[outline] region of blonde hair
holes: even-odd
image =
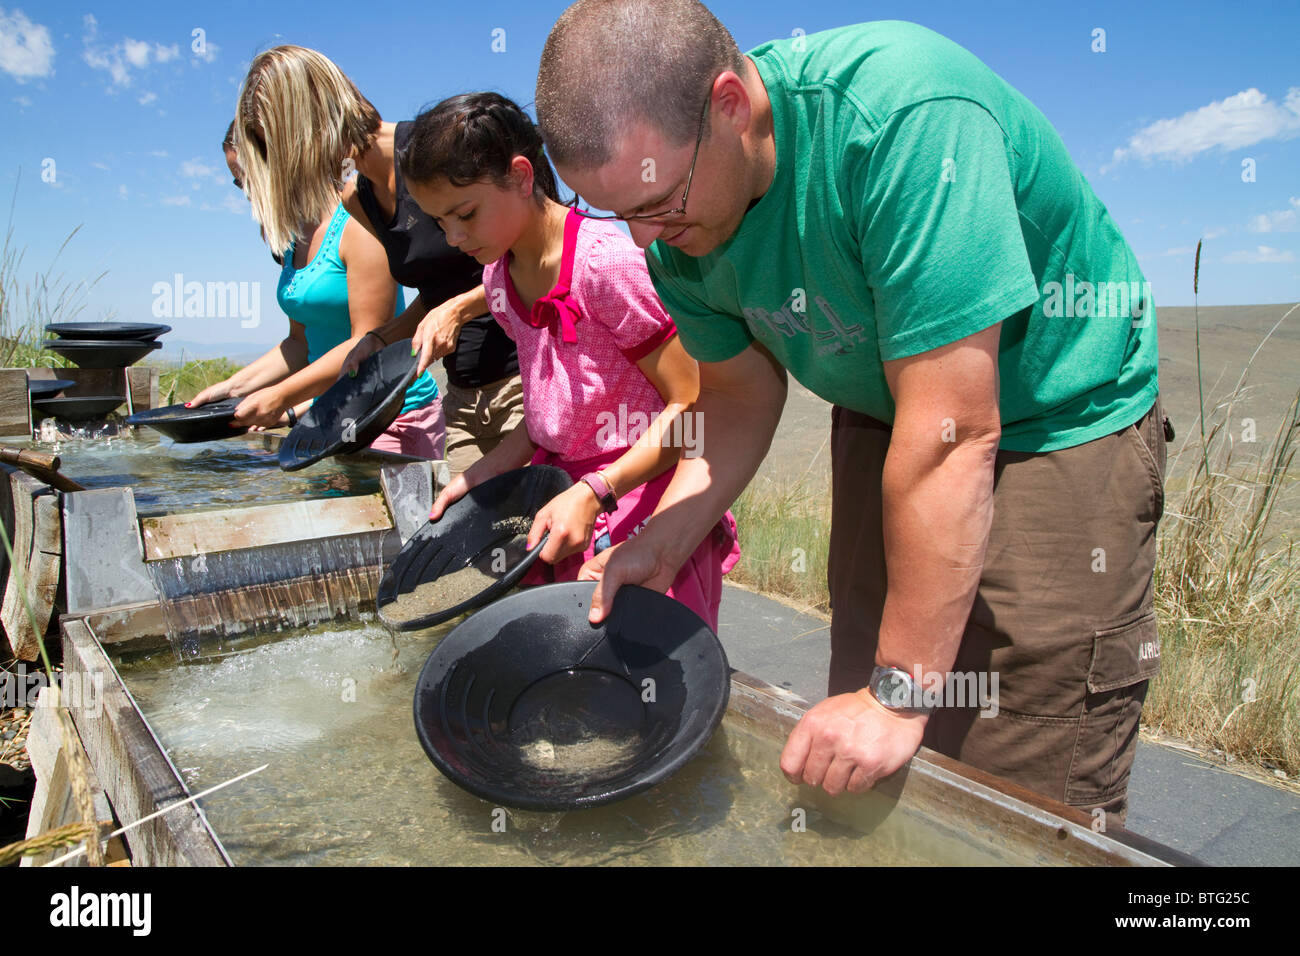
[[[364,153],[373,143],[380,124],[379,113],[340,69],[320,52],[292,45],[280,45],[255,57],[238,95],[235,142],[237,161],[243,172],[244,188],[271,249],[282,255],[305,225],[317,223],[338,205],[344,159]]]

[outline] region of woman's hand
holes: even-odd
[[[371,356],[385,347],[379,338],[377,334],[365,334],[356,344],[345,358],[342,365],[340,378],[343,374],[353,378],[361,363]]]
[[[258,390],[244,398],[235,409],[232,427],[245,426],[273,426],[278,425],[286,409],[286,405],[275,388],[271,387]]]
[[[540,555],[541,560],[553,564],[573,554],[584,552],[590,543],[595,520],[600,512],[600,504],[591,488],[584,482],[578,482],[551,500],[539,511],[528,534],[526,546],[530,551],[540,541],[544,533],[549,530],[550,536]]]
[[[473,482],[467,477],[469,471],[457,475],[445,486],[433,503],[429,517],[429,521],[436,521],[440,519],[447,507],[468,493],[477,482]]]
[[[421,372],[436,359],[441,358],[455,351],[459,335],[464,322],[460,316],[460,311],[454,300],[442,304],[428,312],[418,325],[412,340],[413,348],[419,352],[419,368]]]
[[[184,404],[188,408],[198,407],[209,403],[223,400],[232,396],[232,386],[229,379],[210,386],[202,390],[189,401]]]

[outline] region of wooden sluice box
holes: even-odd
[[[778,817],[792,804],[846,837],[837,845],[850,851],[830,862],[852,863],[853,834],[918,856],[903,862],[970,865],[1197,865],[1194,859],[1120,828],[1097,833],[1089,816],[924,748],[904,769],[866,794],[831,798],[809,788],[794,788],[782,780],[770,786]],[[79,735],[118,821],[125,824],[190,796],[190,789],[114,663],[121,655],[167,648],[167,620],[186,599],[164,602],[154,599],[88,608],[61,618],[66,673],[84,684],[102,682],[103,694],[93,707],[74,701],[72,713]],[[243,551],[282,555],[286,546],[308,548],[308,539],[294,536],[321,532],[346,545],[336,553],[379,554],[374,541],[387,536],[389,549],[413,530],[433,491],[427,472],[410,467],[403,473],[386,476],[385,490],[399,487],[415,504],[394,522],[388,496],[335,500],[329,522],[309,507],[277,525],[281,532]],[[344,603],[371,609],[380,566],[346,567],[346,561],[308,576],[234,584],[189,601],[185,622],[196,633],[204,632],[206,615],[227,634],[240,629],[236,616],[251,607],[250,631],[260,626],[257,609],[269,594],[306,605],[305,616],[330,613]],[[231,865],[220,831],[200,810],[188,804],[126,834],[135,865]],[[756,678],[734,671],[728,712],[719,734],[763,741],[775,754],[808,703]],[[205,542],[222,544],[218,530],[248,527],[240,514],[209,512],[201,526],[175,521],[144,525],[140,549],[146,559],[159,561],[203,557]],[[356,793],[357,808],[383,805],[384,791]],[[279,862],[295,862],[292,831],[285,831],[290,844],[277,848]],[[433,845],[422,862],[476,862],[462,857],[442,859]],[[277,799],[268,793],[263,813],[271,821],[277,816]],[[416,675],[409,672],[402,693],[410,694]],[[409,723],[392,731],[415,738]],[[311,804],[312,793],[295,792],[294,798]],[[305,845],[300,861],[314,861]],[[256,776],[235,786],[258,785]],[[744,777],[758,768],[741,767]]]

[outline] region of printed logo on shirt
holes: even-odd
[[[751,328],[764,327],[772,333],[791,338],[801,334],[811,334],[816,342],[816,353],[820,355],[849,353],[854,351],[859,343],[866,339],[867,331],[860,323],[846,324],[826,298],[819,294],[812,296],[812,302],[829,328],[816,328],[808,310],[808,295],[804,288],[796,288],[777,311],[771,312],[761,307],[744,307],[743,312]]]

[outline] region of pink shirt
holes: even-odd
[[[484,268],[483,281],[489,307],[495,319],[517,344],[527,427],[534,443],[569,460],[589,458],[630,446],[666,405],[658,391],[635,364],[677,334],[675,326],[656,295],[646,267],[644,253],[612,223],[586,219],[571,211],[566,221],[563,257],[558,285],[527,310],[509,276],[510,254]]]

